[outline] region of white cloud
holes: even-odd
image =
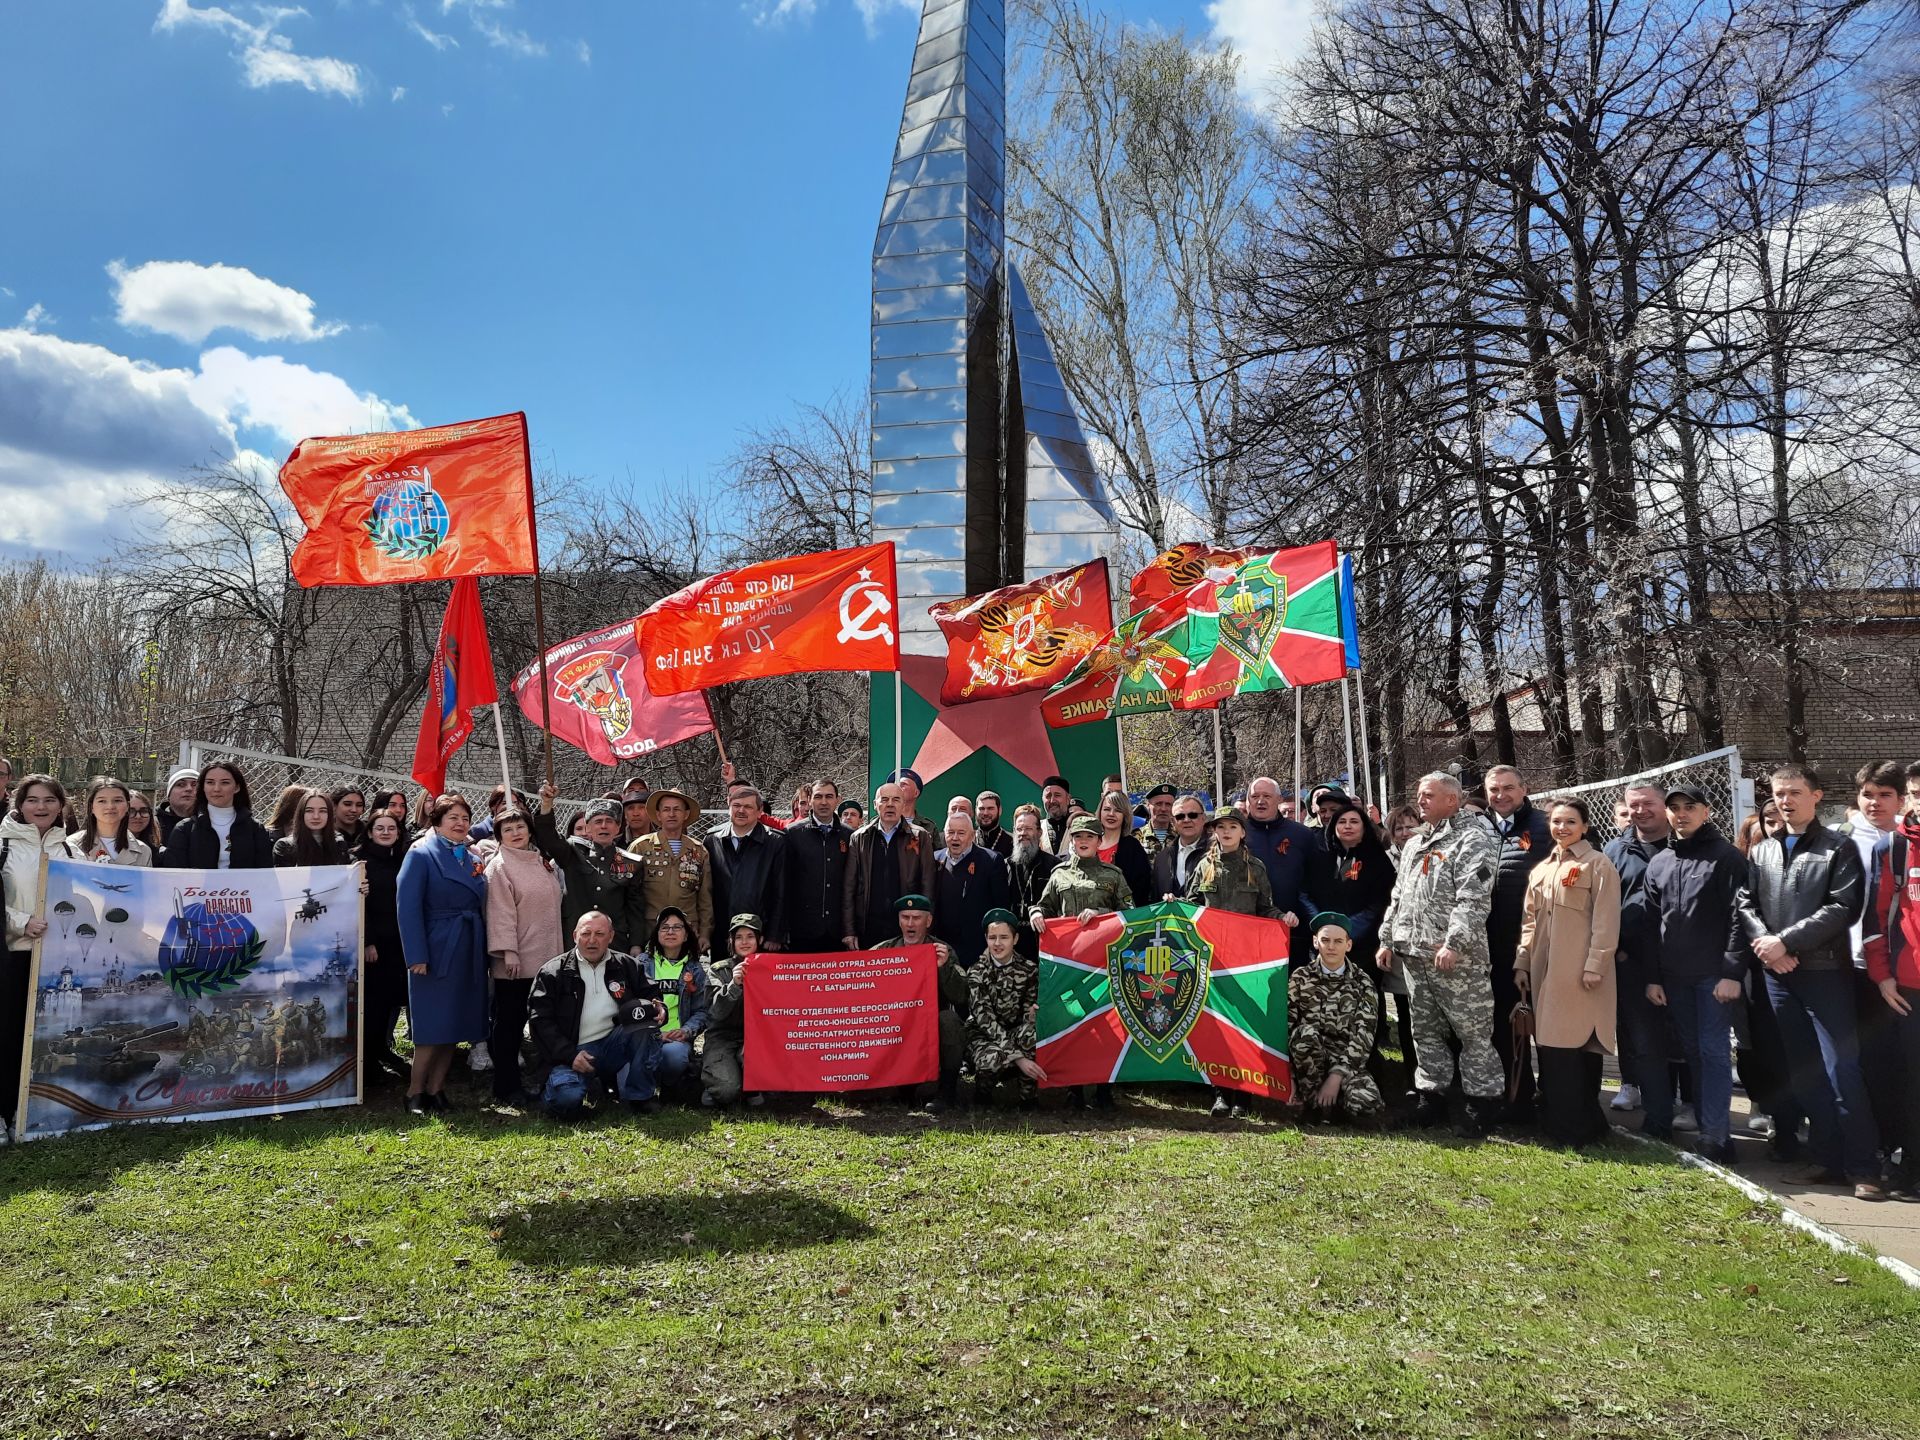
[[[390,101],[396,103],[404,99],[407,93],[407,88],[404,86],[394,86],[390,93]]]
[[[339,333],[343,326],[315,321],[315,302],[303,292],[276,283],[245,268],[223,264],[203,265],[187,261],[152,261],[130,268],[116,260],[106,267],[115,284],[117,320],[128,328],[152,331],[197,344],[217,329],[233,329],[260,340],[311,341]]]
[[[246,85],[256,89],[291,83],[309,91],[358,101],[365,94],[362,73],[354,63],[331,57],[302,56],[294,50],[292,41],[277,32],[280,24],[289,19],[305,17],[306,12],[296,7],[272,7],[255,4],[245,7],[259,18],[251,21],[232,11],[215,6],[194,7],[189,0],[165,0],[153,28],[162,33],[193,27],[225,34],[234,42]]]
[[[583,65],[591,65],[592,55],[591,47],[585,39],[575,41],[575,52],[577,60]]]
[[[228,417],[235,427],[271,430],[291,443],[309,436],[412,428],[418,424],[404,406],[393,404],[372,393],[357,392],[337,375],[312,369],[278,356],[251,356],[227,345],[204,352],[190,391],[197,405]]]
[[[433,30],[420,21],[410,7],[406,7],[403,12],[404,22],[415,35],[437,50],[443,51],[449,48],[458,48],[458,41],[453,35]]]
[[[543,58],[548,52],[545,43],[532,38],[524,31],[514,30],[474,15],[471,20],[474,29],[495,48],[503,49],[521,58]]]
[[[43,304],[36,302],[29,307],[22,318],[21,327],[29,332],[35,332],[58,321],[48,312]]]
[[[1250,103],[1263,106],[1272,99],[1279,69],[1302,55],[1312,31],[1316,10],[1315,0],[1209,0],[1206,10],[1214,41],[1231,45],[1240,57],[1239,89]]]
[[[883,14],[889,11],[912,11],[917,13],[921,8],[920,0],[854,0],[860,13],[869,36],[876,34]]]
[[[411,427],[416,423],[406,407],[355,390],[340,377],[271,357],[252,357],[230,347],[215,347],[200,358],[199,370],[156,366],[101,347],[20,329],[0,330],[0,555],[24,556],[55,550],[86,559],[108,553],[145,519],[132,505],[155,482],[177,482],[196,466],[232,462],[275,468],[265,454],[314,434]],[[241,443],[242,430],[260,434],[258,448]]]
[[[818,7],[818,0],[750,0],[745,7],[752,16],[754,23],[759,26],[778,25],[791,20],[805,21],[811,19]]]

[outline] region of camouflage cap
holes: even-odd
[[[1070,836],[1082,834],[1090,834],[1099,837],[1102,833],[1099,823],[1093,816],[1084,814],[1075,817],[1068,825],[1067,832]]]
[[[1246,817],[1238,807],[1231,805],[1219,807],[1209,818],[1210,824],[1233,823],[1246,829]]]
[[[728,930],[729,934],[742,928],[752,929],[756,934],[764,935],[765,931],[764,923],[759,915],[752,913],[742,913],[734,915],[729,923]]]

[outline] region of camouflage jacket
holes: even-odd
[[[1396,883],[1379,928],[1382,945],[1428,958],[1445,945],[1462,957],[1488,963],[1487,922],[1498,864],[1497,836],[1483,821],[1464,808],[1438,825],[1423,825],[1407,842],[1399,858]]]
[[[1296,1066],[1315,1071],[1317,1079],[1336,1071],[1349,1075],[1363,1073],[1374,1044],[1378,996],[1370,976],[1350,957],[1340,976],[1329,975],[1314,961],[1293,969],[1289,981],[1288,1004],[1289,1052]]]
[[[969,970],[971,999],[968,1017],[968,1035],[976,1069],[983,1071],[1010,1070],[1017,1058],[1033,1058],[1037,1043],[1031,1009],[1037,1003],[1038,964],[1017,951],[1003,963],[984,955]]]
[[[962,966],[960,953],[949,948],[953,955],[952,961],[938,967],[936,973],[937,1006],[943,1010],[963,1010],[969,1000],[970,987],[967,970]],[[909,943],[902,935],[897,934],[880,944],[870,948],[875,951],[907,949]],[[931,935],[922,944],[944,944],[940,937]]]
[[[1215,849],[1210,850],[1200,860],[1188,888],[1188,898],[1195,903],[1236,913],[1278,919],[1283,913],[1274,903],[1267,867],[1243,848],[1230,857]]]
[[[1136,902],[1120,869],[1093,858],[1069,857],[1056,866],[1036,904],[1047,919],[1075,916],[1086,910],[1104,912],[1128,909]]]
[[[1150,858],[1156,855],[1170,844],[1177,843],[1177,839],[1170,830],[1167,837],[1163,839],[1154,833],[1150,826],[1143,826],[1131,832]]]

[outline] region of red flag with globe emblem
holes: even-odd
[[[485,575],[534,574],[536,566],[525,414],[514,414],[411,431],[308,438],[296,445],[278,474],[282,486],[308,531],[291,556],[290,571],[299,585],[373,585]]]
[[[893,542],[767,561],[703,579],[661,600],[633,622],[649,689],[657,696],[673,695],[740,680],[814,671],[892,671],[900,669],[899,611]]]

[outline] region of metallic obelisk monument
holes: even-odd
[[[946,648],[927,608],[1108,554],[1113,544],[1113,513],[1025,286],[1008,260],[1004,223],[1006,38],[1004,0],[925,0],[897,144],[874,249],[871,388],[874,539],[898,545],[903,650],[907,655],[903,758],[968,771],[948,784],[1013,787],[1058,768],[1088,790],[1118,761],[1112,722],[1047,733],[1018,701],[1000,701],[939,711],[937,663]],[[893,682],[885,675],[872,686],[874,778],[892,768]],[[956,764],[956,739],[980,754]]]

